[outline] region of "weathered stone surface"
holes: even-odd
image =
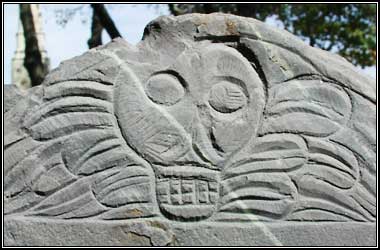
[[[3,113],[7,112],[9,110],[15,106],[17,102],[21,100],[27,92],[20,91],[15,85],[13,85],[8,84],[3,86],[4,92],[3,91],[4,102],[4,106]]]
[[[202,15],[193,14],[176,17],[161,17],[148,24],[142,41],[135,47],[120,39],[64,62],[47,76],[42,86],[33,89],[5,115],[4,158],[4,185],[5,245],[376,245],[376,99],[375,82],[359,74],[353,66],[338,56],[310,47],[289,33],[273,28],[253,19],[221,14]]]
[[[374,246],[376,242],[376,225],[372,223],[321,222],[317,223],[298,222],[292,223],[209,223],[205,222],[191,223],[181,223],[150,219],[131,221],[110,221],[80,220],[40,220],[33,218],[15,218],[11,221],[5,220],[5,227],[10,229],[4,233],[5,239],[5,245],[20,246],[128,246],[350,246],[354,245],[365,246]],[[367,232],[359,235],[358,231]]]

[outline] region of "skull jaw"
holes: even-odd
[[[217,203],[219,196],[219,171],[215,170],[207,169],[197,166],[161,166],[153,165],[154,170],[156,177],[156,194],[157,200],[160,210],[164,216],[170,220],[179,221],[199,221],[209,218],[216,211]]]

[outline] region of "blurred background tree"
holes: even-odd
[[[188,13],[205,13],[220,12],[255,18],[262,21],[269,17],[273,17],[282,22],[284,28],[307,42],[312,46],[338,53],[352,63],[363,68],[367,66],[372,66],[376,64],[376,4],[263,4],[252,4],[254,3],[233,4],[209,3],[207,4],[168,4],[170,12],[174,15],[180,15]]]
[[[31,86],[35,86],[41,84],[45,76],[48,72],[48,66],[47,62],[44,62],[41,54],[39,42],[37,38],[36,24],[34,22],[32,10],[30,4],[20,4],[19,13],[21,21],[23,27],[23,31],[25,43],[25,52],[24,65],[29,75],[31,82]]]
[[[31,4],[19,4],[19,14],[23,29],[25,44],[25,52],[24,65],[30,78],[31,86],[36,86],[41,84],[48,72],[48,67],[47,63],[43,62],[42,54],[40,49],[39,42],[37,38],[36,25],[34,22],[33,15],[31,8]],[[102,45],[101,35],[104,28],[112,39],[122,36],[121,35],[108,12],[104,4],[90,4],[92,10],[91,35],[87,42],[90,49],[97,46]],[[57,23],[63,27],[75,14],[83,9],[84,5],[79,5],[77,8],[62,10],[59,17],[57,12]]]
[[[99,46],[103,44],[102,39],[102,33],[104,29],[110,37],[112,39],[119,37],[122,37],[106,7],[114,6],[116,4],[107,4],[107,6],[104,4],[80,4],[79,6],[72,8],[64,8],[55,10],[56,17],[56,21],[58,25],[63,27],[78,13],[83,17],[82,22],[85,23],[87,22],[87,17],[91,16],[91,33],[90,37],[87,42],[89,49]],[[88,11],[91,6],[91,13]],[[118,4],[117,7],[123,6]]]
[[[112,39],[119,37],[122,37],[120,33],[116,27],[112,19],[104,5],[105,4],[91,4],[91,8],[93,9],[92,17],[91,32],[91,36],[88,41],[89,48],[92,48],[97,46],[102,45],[101,35],[103,28],[105,29],[111,38]]]

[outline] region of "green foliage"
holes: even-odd
[[[221,12],[256,18],[263,21],[268,17],[275,17],[283,23],[284,28],[308,42],[313,46],[326,50],[338,53],[355,65],[359,65],[363,67],[376,65],[376,4],[169,4],[169,8],[172,14],[177,15],[188,13],[204,13]]]

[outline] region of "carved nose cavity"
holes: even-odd
[[[230,113],[240,109],[247,104],[247,98],[243,92],[240,87],[232,83],[226,81],[222,81],[214,85],[211,89],[209,95],[209,103],[213,109],[219,112],[224,113]]]

